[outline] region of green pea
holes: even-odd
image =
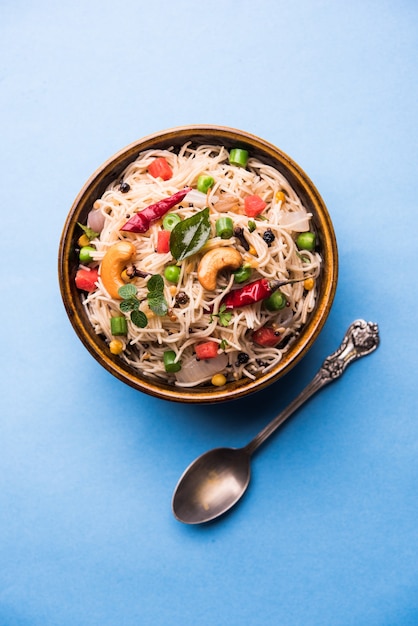
[[[316,238],[315,233],[309,231],[300,234],[296,240],[297,247],[300,249],[310,250],[310,251],[314,250],[316,243]]]
[[[264,300],[264,304],[267,309],[271,311],[275,311],[283,309],[286,306],[287,300],[284,294],[278,290],[272,293],[268,298]]]
[[[200,175],[197,181],[197,188],[200,192],[205,193],[214,185],[214,180],[211,176],[205,175]]]
[[[247,266],[242,266],[237,270],[233,272],[234,276],[234,281],[237,283],[242,283],[249,279],[252,273],[252,271],[251,267]]]
[[[180,276],[181,271],[179,266],[175,265],[170,265],[166,267],[164,271],[164,275],[166,279],[167,280],[172,283],[177,284]]]
[[[79,259],[81,263],[89,263],[93,261],[93,259],[91,255],[91,253],[96,251],[94,247],[90,246],[84,246],[80,249],[79,254]]]
[[[163,228],[166,230],[171,232],[176,225],[181,221],[181,217],[176,213],[171,212],[166,214],[163,219]]]
[[[181,367],[181,362],[175,362],[176,354],[173,350],[169,350],[169,351],[164,352],[163,357],[164,367],[166,372],[172,373],[180,371]]]

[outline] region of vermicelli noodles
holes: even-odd
[[[143,151],[94,203],[86,225],[81,226],[89,238],[89,259],[80,261],[80,269],[99,272],[93,288],[83,288],[83,302],[89,319],[96,333],[104,337],[111,351],[132,366],[141,376],[186,388],[209,383],[220,384],[245,377],[253,380],[276,366],[300,332],[315,307],[322,260],[316,245],[304,247],[297,243],[299,235],[308,233],[314,236],[312,218],[291,186],[278,170],[250,156],[243,167],[230,162],[230,152],[223,146],[203,145],[196,147],[190,142],[177,149]],[[173,238],[182,227],[175,226],[168,238],[171,247],[161,249],[160,236],[165,229],[164,218],[153,219],[145,233],[122,230],[129,221],[145,209],[189,187],[193,188],[168,213],[176,215],[176,223],[186,225],[190,217],[203,220],[205,208],[209,210],[210,233],[202,246],[180,260],[173,257]],[[145,325],[137,326],[129,308],[121,309],[122,297],[110,297],[102,270],[102,259],[120,241],[132,242],[135,250],[133,257],[120,274],[121,282],[135,286],[135,295],[127,298],[134,301]],[[266,307],[267,297],[242,306],[225,307],[226,296],[261,279],[271,284],[275,281],[294,281],[280,286],[281,302],[279,308]],[[216,287],[210,290],[201,283],[201,262],[204,255],[222,249],[226,259],[233,248],[241,263],[215,267]],[[165,301],[164,315],[153,310],[149,281],[156,275],[161,277],[162,294],[157,296]],[[159,158],[168,164],[172,175],[166,179],[150,174],[149,168]],[[252,213],[245,201],[250,197],[260,198],[264,209]],[[199,345],[216,343],[216,352],[199,359]],[[115,334],[111,318],[124,318],[127,331]],[[212,184],[205,193],[197,189],[197,180],[203,176],[210,177]],[[217,234],[217,223],[233,223],[233,231],[227,236]],[[239,270],[244,270],[244,281],[238,278]],[[175,281],[166,270],[175,267],[172,271]],[[171,367],[166,365],[169,352]],[[185,236],[180,245],[186,247]]]

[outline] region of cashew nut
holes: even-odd
[[[136,249],[133,243],[126,240],[122,240],[112,245],[105,254],[102,260],[100,273],[101,279],[106,290],[111,297],[117,299],[121,299],[118,293],[118,289],[124,284],[121,274],[128,263],[132,260],[136,253]]]
[[[232,247],[220,247],[208,251],[202,258],[199,264],[197,273],[199,281],[204,288],[208,290],[215,290],[217,276],[220,271],[228,268],[231,269],[238,269],[243,262],[242,257],[238,250]]]

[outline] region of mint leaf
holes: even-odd
[[[232,317],[232,313],[228,312],[229,313],[220,313],[219,316],[219,322],[222,326],[227,327]]]
[[[155,314],[159,316],[163,316],[167,314],[168,310],[168,305],[164,297],[165,296],[156,296],[152,294],[148,294],[147,298],[149,307]]]
[[[134,310],[131,314],[131,319],[132,323],[141,328],[145,328],[147,325],[148,321],[146,316],[143,312],[138,310]]]
[[[151,276],[149,280],[148,279],[147,287],[149,292],[162,293],[163,293],[164,287],[164,282],[162,276],[158,274],[154,274],[156,275]]]
[[[209,217],[209,208],[206,208],[196,214],[178,223],[171,232],[170,241],[170,252],[176,260],[180,261],[194,254],[200,250],[209,238],[211,227]]]
[[[127,299],[123,300],[120,304],[120,310],[125,313],[128,313],[135,310],[138,310],[140,302],[139,301],[136,297],[134,297]]]
[[[122,285],[118,290],[118,295],[122,298],[122,302],[120,303],[119,307],[122,312],[127,313],[139,310],[140,300],[136,297],[137,289],[133,284],[127,283],[129,284]]]
[[[128,299],[136,295],[137,291],[137,289],[134,284],[127,283],[119,288],[118,291],[119,296],[124,299]]]
[[[167,314],[168,310],[168,305],[165,299],[164,294],[164,281],[161,275],[155,273],[148,281],[147,285],[148,289],[148,293],[147,298],[149,307],[155,314],[159,316],[163,316]]]
[[[99,233],[90,228],[89,227],[78,222],[77,221],[78,226],[82,229],[84,233],[88,238],[90,240],[95,239],[97,236],[98,238]]]
[[[227,311],[226,310],[226,305],[222,304],[217,314],[211,314],[210,317],[210,321],[212,322],[214,317],[218,317],[219,324],[225,327],[228,326],[230,321],[232,317],[232,313]]]

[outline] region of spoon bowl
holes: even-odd
[[[209,521],[223,514],[235,504],[244,493],[249,483],[251,474],[250,455],[245,448],[229,448],[224,447],[211,450],[197,458],[184,472],[175,491],[173,499],[173,513],[181,521],[191,524],[196,524]]]
[[[251,471],[250,461],[252,455],[266,439],[272,435],[284,421],[288,418],[317,391],[327,384],[340,377],[349,363],[374,351],[379,345],[379,333],[377,324],[356,319],[349,327],[339,348],[325,360],[317,374],[299,395],[253,439],[245,447],[239,448],[220,447],[206,452],[190,464],[181,477],[175,489],[172,502],[172,509],[175,517],[180,521],[187,524],[198,524],[210,521],[220,516],[233,507],[245,492],[250,481]]]

